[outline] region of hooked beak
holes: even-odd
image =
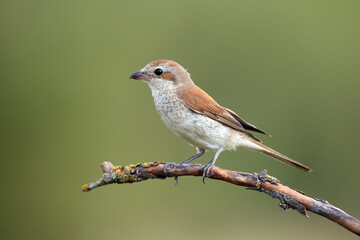
[[[139,80],[148,80],[149,78],[150,77],[146,74],[140,71],[136,72],[130,76],[130,79]]]

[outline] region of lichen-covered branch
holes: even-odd
[[[290,187],[280,184],[279,180],[273,177],[269,176],[265,170],[258,174],[245,173],[222,169],[217,167],[213,167],[208,174],[208,178],[225,181],[237,185],[244,186],[248,189],[266,193],[272,197],[280,200],[279,206],[284,210],[292,208],[308,218],[307,210],[320,215],[328,219],[337,223],[352,232],[360,236],[360,221],[324,200],[308,197],[302,192],[290,188]],[[83,191],[87,192],[97,187],[115,183],[131,183],[138,182],[150,179],[164,179],[168,177],[175,177],[177,181],[179,176],[202,176],[201,164],[195,164],[183,165],[172,163],[165,163],[153,162],[124,166],[118,166],[114,167],[111,162],[104,162],[101,166],[104,173],[102,178],[96,182],[88,184],[83,186]]]

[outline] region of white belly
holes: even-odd
[[[239,133],[234,133],[233,130],[225,126],[218,122],[211,119],[200,114],[195,113],[189,109],[184,115],[187,117],[174,121],[169,119],[166,117],[162,117],[163,120],[168,127],[179,136],[183,138],[191,144],[195,146],[199,147],[203,149],[217,151],[221,146],[228,150],[235,150],[237,146],[237,137],[234,137]]]
[[[242,134],[210,118],[194,112],[185,106],[177,97],[175,91],[153,91],[154,100],[157,111],[168,128],[191,144],[203,149],[216,151],[222,146],[226,150],[235,150],[242,138]]]

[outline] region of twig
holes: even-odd
[[[324,200],[315,198],[308,197],[302,192],[292,189],[287,186],[280,184],[279,180],[273,177],[269,176],[265,170],[258,174],[245,173],[227,170],[216,167],[212,167],[207,178],[225,181],[237,185],[244,186],[248,189],[266,193],[272,197],[280,200],[279,206],[284,210],[291,208],[308,217],[306,210],[320,215],[332,221],[337,223],[352,232],[360,236],[360,221]],[[82,191],[87,192],[97,187],[115,183],[131,183],[143,181],[149,179],[164,179],[168,177],[175,177],[177,181],[179,176],[185,176],[189,175],[196,176],[202,176],[201,164],[182,165],[171,163],[166,163],[152,162],[126,166],[118,166],[114,167],[111,162],[105,162],[100,165],[104,173],[102,178],[96,182],[88,184],[83,186]]]

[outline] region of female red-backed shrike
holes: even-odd
[[[161,118],[168,128],[191,144],[197,147],[197,154],[181,163],[186,164],[202,156],[206,150],[211,150],[216,152],[210,162],[203,167],[203,180],[207,175],[220,153],[224,150],[234,150],[239,147],[260,152],[305,171],[310,172],[310,168],[262,144],[260,140],[253,135],[250,131],[267,134],[251,124],[246,122],[231,110],[221,106],[204,91],[194,84],[188,72],[182,66],[175,62],[170,60],[158,60],[150,63],[141,70],[131,75],[131,79],[146,81],[151,89],[157,111]]]

